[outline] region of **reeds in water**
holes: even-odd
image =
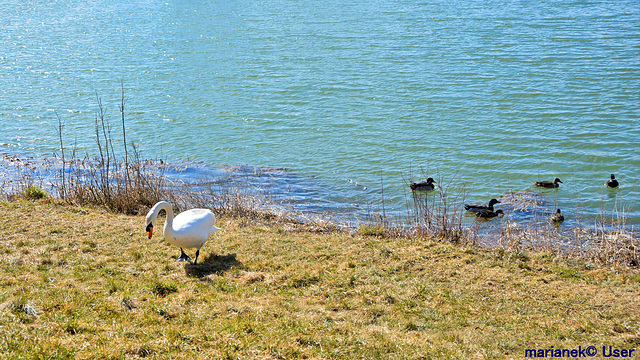
[[[638,268],[640,264],[640,243],[637,232],[626,228],[626,216],[624,211],[617,211],[607,216],[601,215],[595,221],[589,221],[582,218],[579,207],[574,210],[570,225],[565,225],[551,221],[550,216],[557,209],[541,195],[531,190],[506,193],[500,197],[500,207],[505,209],[506,216],[488,221],[483,220],[465,221],[464,200],[466,193],[463,186],[457,186],[455,178],[446,180],[439,176],[435,190],[411,192],[411,197],[407,199],[407,224],[400,224],[389,219],[384,212],[370,215],[368,221],[359,225],[361,235],[386,236],[400,236],[435,239],[455,243],[463,243],[493,247],[516,253],[527,251],[541,252],[630,268]]]
[[[412,214],[413,227],[418,237],[431,237],[440,238],[452,242],[459,242],[466,238],[465,231],[463,224],[463,218],[464,210],[462,206],[466,194],[464,188],[457,187],[456,177],[450,180],[445,180],[442,176],[438,176],[436,182],[436,189],[432,191],[413,191],[411,194],[413,207]]]

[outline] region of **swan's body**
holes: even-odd
[[[464,206],[465,210],[472,212],[477,212],[487,210],[493,211],[494,209],[493,205],[501,202],[496,199],[491,199],[489,202],[488,207],[487,205],[473,204],[465,204]]]
[[[414,191],[431,191],[435,189],[435,185],[434,184],[435,182],[433,178],[429,178],[425,181],[417,182],[410,184],[410,188]]]
[[[619,186],[619,184],[617,180],[615,179],[615,175],[613,174],[611,174],[611,176],[610,180],[607,181],[606,186],[609,187],[614,188]]]
[[[564,221],[564,217],[562,214],[560,209],[558,208],[555,213],[554,213],[550,216],[550,220],[555,223],[559,223]]]
[[[197,248],[194,264],[196,264],[200,249],[214,232],[218,230],[215,225],[215,216],[209,209],[192,209],[183,212],[174,217],[173,211],[171,205],[165,201],[161,201],[154,205],[148,213],[146,217],[147,230],[149,239],[151,240],[154,224],[161,209],[166,211],[166,221],[164,227],[164,238],[168,243],[181,249],[181,255],[177,261],[189,261],[192,259],[185,254],[183,248]]]
[[[536,186],[548,188],[557,188],[559,187],[559,183],[564,183],[558,178],[556,178],[552,181],[535,181],[534,183]]]

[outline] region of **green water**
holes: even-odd
[[[286,168],[298,183],[276,189],[299,202],[322,203],[322,210],[365,211],[379,209],[383,197],[386,212],[405,213],[410,196],[408,182],[430,176],[466,194],[464,202],[483,202],[507,193],[531,189],[533,180],[563,180],[560,190],[542,191],[550,211],[559,206],[568,218],[592,219],[621,210],[629,225],[640,225],[640,8],[637,1],[480,1],[356,1],[346,2],[278,1],[163,1],[4,1],[0,9],[0,145],[45,156],[57,150],[56,113],[64,120],[67,143],[89,153],[95,150],[94,127],[97,93],[114,125],[113,136],[119,137],[120,80],[125,83],[128,136],[146,156],[180,161],[190,159],[213,166],[240,165]],[[613,172],[623,186],[611,191],[602,186]]]

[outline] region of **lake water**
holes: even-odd
[[[432,176],[451,191],[465,192],[465,202],[483,202],[508,193],[532,189],[532,181],[559,178],[564,182],[558,190],[540,191],[550,210],[560,207],[568,218],[595,219],[600,215],[621,212],[629,225],[640,225],[640,7],[637,0],[551,1],[462,1],[368,0],[315,2],[302,0],[240,1],[29,1],[5,0],[0,9],[0,143],[5,149],[45,156],[59,150],[56,113],[63,120],[66,144],[90,153],[95,153],[94,126],[99,95],[113,126],[113,138],[121,139],[119,106],[121,80],[126,93],[127,141],[133,141],[145,157],[178,161],[191,160],[213,167],[232,165],[286,168],[287,185],[278,188],[283,197],[316,204],[322,211],[359,212],[381,209],[382,199],[387,213],[406,213],[411,197],[407,183]],[[613,172],[623,185],[611,191],[602,186]]]

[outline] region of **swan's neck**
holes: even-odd
[[[155,209],[156,216],[161,210],[165,210],[166,214],[166,219],[164,227],[164,234],[165,238],[173,232],[173,224],[174,214],[171,205],[168,203],[163,201],[156,204]]]

